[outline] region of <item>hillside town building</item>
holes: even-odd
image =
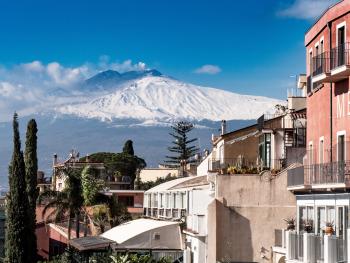
[[[307,129],[306,154],[302,165],[288,171],[288,190],[295,194],[297,202],[297,208],[295,212],[296,222],[295,231],[287,231],[281,240],[279,247],[285,247],[286,262],[347,262],[350,254],[349,229],[349,207],[350,203],[349,188],[349,136],[350,132],[349,117],[349,79],[350,51],[349,47],[350,1],[345,0],[337,3],[326,10],[322,15],[305,34],[307,81]]]

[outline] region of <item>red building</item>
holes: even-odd
[[[307,144],[309,153],[307,159],[307,164],[315,164],[333,162],[346,161],[350,149],[347,145],[349,140],[350,130],[350,98],[349,87],[350,65],[350,1],[341,1],[328,9],[307,32],[305,36],[305,43],[307,55],[307,59],[306,63],[307,67],[308,84],[307,109],[308,128],[307,133]]]
[[[350,223],[350,216],[349,212],[350,200],[350,91],[350,0],[344,0],[337,3],[327,9],[305,34],[307,83],[307,152],[304,158],[303,166],[288,170],[288,190],[293,191],[296,197],[297,204],[296,219],[296,233],[287,234],[286,238],[287,242],[286,255],[287,260],[299,260],[303,258],[303,262],[347,262],[350,257]],[[306,244],[301,251],[302,243]]]

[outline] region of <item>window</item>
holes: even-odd
[[[176,193],[173,193],[173,208],[176,208]]]
[[[186,208],[186,193],[181,193],[181,208],[184,209]]]
[[[324,234],[324,231],[326,219],[325,207],[317,207],[317,218],[316,233],[321,235]]]
[[[316,47],[315,56],[316,56],[315,59],[316,60],[315,62],[316,66],[315,64],[316,68],[317,71],[320,65],[320,63],[318,55],[320,54],[319,48],[318,44]]]
[[[152,205],[152,195],[150,194],[147,195],[148,199],[148,207],[151,207]]]
[[[322,164],[324,163],[324,139],[322,138],[320,139],[319,148],[319,163]]]
[[[299,231],[304,231],[304,225],[307,223],[311,224],[313,227],[314,223],[314,210],[313,206],[300,206],[299,209],[299,221],[298,223],[299,227]]]
[[[171,198],[170,194],[167,193],[166,196],[166,207],[169,208],[171,207],[170,201],[171,203]]]
[[[337,158],[338,162],[344,162],[345,160],[345,135],[343,134],[339,135],[338,136],[338,145],[337,143],[338,151],[338,156]]]
[[[163,200],[164,194],[161,193],[160,196],[160,207],[163,208],[164,206],[164,198]]]
[[[118,202],[125,205],[125,206],[130,207],[134,207],[134,196],[118,196]]]
[[[314,159],[313,152],[314,151],[312,142],[310,142],[309,145],[309,165],[312,165],[314,163]]]
[[[343,26],[339,26],[337,30],[337,41],[338,47],[337,54],[336,54],[338,57],[337,63],[338,62],[336,66],[341,66],[345,64],[345,25]]]
[[[337,207],[337,215],[336,232],[337,236],[344,238],[346,237],[347,219],[348,207],[344,206],[339,206],[341,207]]]
[[[269,133],[263,133],[259,138],[259,156],[263,166],[265,167],[263,168],[270,168],[271,166],[271,134]]]

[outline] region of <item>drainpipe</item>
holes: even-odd
[[[331,80],[330,85],[330,161],[332,164],[333,160],[333,144],[332,146],[333,138],[333,102],[332,97],[333,83]],[[331,21],[327,24],[329,31],[329,35],[330,57],[330,61],[331,63],[333,53],[331,53],[332,49],[332,23]]]

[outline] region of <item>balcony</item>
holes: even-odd
[[[333,235],[329,235],[321,236],[310,233],[299,233],[292,231],[286,231],[286,262],[325,262],[323,263],[347,262],[348,255],[347,257],[348,244],[347,240]]]
[[[336,81],[347,78],[350,76],[350,43],[348,42],[343,44],[332,49],[331,53],[330,66],[331,73],[330,80],[332,81]]]
[[[331,73],[330,72],[330,64],[331,52],[327,51],[326,51],[312,58],[312,66],[311,68],[312,82],[316,83],[317,82],[322,82],[323,80],[327,80]]]
[[[334,48],[330,51],[326,51],[312,58],[312,63],[310,69],[311,77],[308,81],[308,93],[317,86],[322,83],[335,82],[344,79],[348,78],[350,75],[350,43],[348,42]],[[310,83],[312,79],[312,84]]]
[[[336,162],[320,164],[307,165],[294,168],[288,170],[287,181],[287,190],[310,189],[319,189],[342,188],[346,188],[350,186],[350,161],[339,161],[341,162]]]
[[[243,157],[239,158],[231,158],[217,159],[213,158],[208,161],[208,171],[217,172],[224,174],[257,174],[264,170],[273,170],[277,172],[285,168],[286,164],[286,159],[272,159],[264,161],[260,161],[248,159]]]
[[[143,214],[145,217],[158,218],[177,219],[179,219],[186,216],[186,209],[175,208],[169,209],[171,208],[149,208],[145,207],[144,210]]]

